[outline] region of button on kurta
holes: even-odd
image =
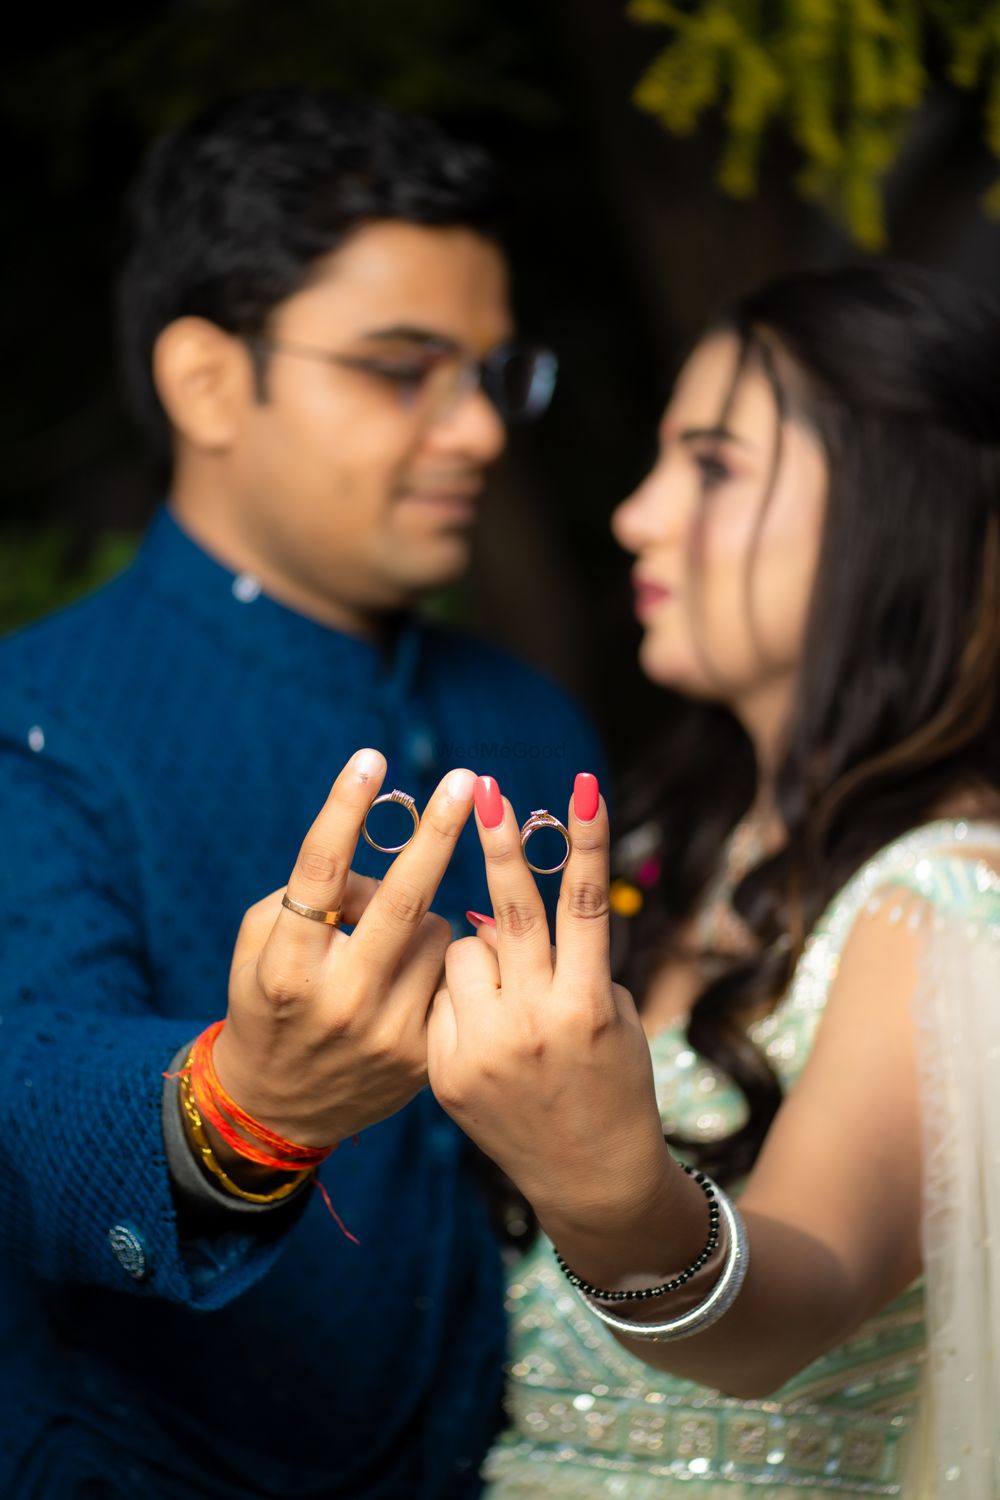
[[[110,1246],[113,1253],[125,1272],[136,1281],[146,1280],[152,1273],[151,1257],[141,1236],[130,1225],[116,1224],[109,1230],[108,1237]]]
[[[231,587],[232,594],[236,600],[242,603],[250,603],[257,599],[261,592],[261,584],[255,575],[243,571],[234,578]]]

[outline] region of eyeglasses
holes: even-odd
[[[482,360],[460,354],[449,344],[423,343],[412,352],[392,354],[349,355],[287,340],[261,337],[249,340],[250,346],[264,351],[298,355],[359,372],[392,386],[401,405],[417,411],[425,421],[445,421],[471,391],[482,389],[506,423],[528,422],[542,415],[551,402],[559,366],[556,354],[544,347],[511,343],[497,346]]]

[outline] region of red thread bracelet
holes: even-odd
[[[226,1022],[218,1021],[207,1028],[196,1040],[192,1049],[190,1072],[191,1085],[196,1105],[237,1153],[258,1164],[281,1170],[299,1170],[317,1166],[336,1149],[336,1143],[326,1147],[308,1147],[288,1140],[265,1127],[248,1114],[229,1096],[218,1079],[212,1055],[213,1044]],[[250,1144],[222,1114],[221,1109],[225,1111],[245,1132],[280,1155],[269,1155]]]
[[[214,1042],[225,1024],[225,1019],[214,1023],[198,1036],[192,1046],[189,1064],[177,1074],[163,1073],[167,1079],[188,1075],[196,1107],[237,1154],[257,1164],[283,1171],[315,1171],[336,1149],[337,1143],[324,1147],[308,1147],[288,1140],[258,1122],[238,1105],[221,1085],[215,1069],[212,1053]],[[361,1243],[346,1227],[334,1208],[324,1185],[315,1174],[312,1181],[319,1190],[329,1212],[345,1236],[356,1244]],[[281,1158],[263,1152],[246,1140],[222,1114],[223,1108],[246,1133],[272,1149],[285,1153]]]

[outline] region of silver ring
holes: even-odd
[[[374,800],[366,813],[361,830],[366,841],[372,848],[384,853],[393,854],[400,852],[411,842],[419,826],[420,818],[414,799],[404,792],[394,789],[389,793],[381,795]],[[403,843],[397,846],[382,846],[373,840],[367,830],[367,819],[374,807],[386,802],[394,802],[406,808],[413,821],[413,831]]]
[[[526,845],[531,836],[542,828],[552,828],[561,834],[566,844],[566,851],[561,861],[552,867],[545,868],[532,864],[525,851],[525,860],[531,870],[541,874],[555,874],[563,869],[569,858],[571,843],[569,834],[565,826],[546,809],[533,810],[520,831],[520,840],[522,851],[526,850]]]

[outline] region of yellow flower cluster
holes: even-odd
[[[886,244],[882,182],[930,85],[924,57],[943,41],[950,81],[961,88],[985,90],[985,134],[992,151],[1000,157],[1000,0],[686,0],[630,0],[629,15],[634,21],[666,27],[672,37],[635,88],[635,101],[676,134],[692,133],[707,110],[720,110],[728,132],[718,177],[726,192],[746,198],[756,190],[761,149],[769,125],[783,122],[804,156],[797,189],[842,220],[860,243],[874,249]],[[1000,181],[987,196],[986,208],[1000,214]]]

